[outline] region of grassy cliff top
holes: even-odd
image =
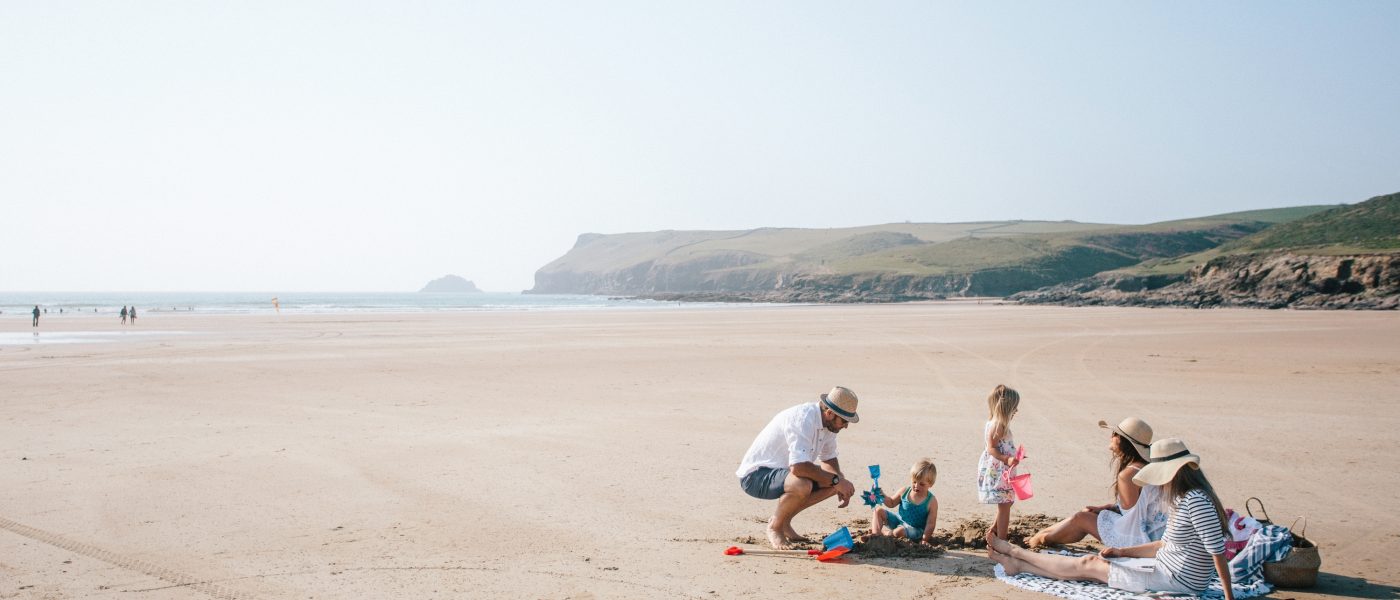
[[[1363,203],[1340,206],[1299,219],[1277,225],[1259,233],[1227,245],[1226,251],[1254,251],[1292,249],[1316,249],[1343,248],[1385,250],[1400,249],[1400,193],[1371,198]]]
[[[872,245],[879,247],[889,243],[892,235],[921,244],[945,242],[961,238],[1035,235],[1051,233],[1092,231],[1118,227],[1114,225],[1081,223],[1070,221],[998,221],[965,223],[903,223],[827,229],[778,228],[724,231],[666,231],[613,234],[583,234],[568,253],[544,268],[551,269],[614,270],[652,261],[659,263],[680,262],[708,254],[734,252],[752,254],[783,262],[791,262],[798,259],[831,260],[862,253]]]
[[[541,271],[609,272],[649,264],[676,264],[724,255],[744,255],[743,269],[795,269],[824,274],[873,273],[931,275],[1007,267],[1047,259],[1077,248],[1089,248],[1133,258],[1187,254],[1267,227],[1331,208],[1324,205],[1241,212],[1141,225],[1122,225],[1060,221],[1002,221],[959,223],[903,223],[827,229],[767,228],[739,231],[665,231],[603,235],[584,234],[567,254],[544,267]]]
[[[1329,255],[1400,251],[1400,193],[1373,197],[1361,203],[1328,207],[1300,207],[1296,209],[1278,209],[1284,211],[1309,209],[1295,218],[1286,220],[1259,232],[1202,252],[1182,256],[1151,260],[1119,271],[1132,274],[1179,274],[1217,257],[1264,252],[1287,251],[1303,254]],[[1234,215],[1251,215],[1260,211],[1251,211]],[[1279,216],[1277,211],[1262,211],[1268,213]]]

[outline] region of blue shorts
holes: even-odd
[[[750,496],[761,499],[772,500],[780,498],[784,492],[784,482],[791,469],[785,468],[761,467],[739,479],[741,486]],[[813,492],[818,488],[816,482],[812,481]]]
[[[923,538],[923,525],[917,526],[906,522],[901,518],[897,511],[886,509],[887,515],[887,525],[891,530],[903,526],[905,529],[906,537],[911,540],[917,541]]]

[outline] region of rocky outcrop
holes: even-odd
[[[472,281],[468,280],[456,275],[449,274],[441,278],[431,281],[418,292],[423,293],[474,293],[481,292]]]
[[[1179,276],[1132,276],[1111,273],[1013,295],[1010,300],[1028,304],[1203,307],[1293,308],[1300,309],[1400,309],[1400,253],[1363,254],[1324,256],[1280,252],[1269,254],[1237,255],[1222,257],[1204,263]]]

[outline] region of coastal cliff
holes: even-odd
[[[1348,205],[1319,205],[1249,211],[1143,225],[1121,225],[1041,221],[893,224],[841,229],[797,229],[765,228],[743,231],[664,231],[605,235],[584,233],[569,252],[537,271],[533,293],[603,294],[673,300],[739,302],[894,302],[955,297],[1008,297],[1017,302],[1079,305],[1296,307],[1301,308],[1396,308],[1396,257],[1400,255],[1400,193]]]
[[[1192,268],[1184,275],[1138,275],[1110,273],[1013,295],[1008,300],[1029,304],[1055,304],[1077,306],[1093,305],[1203,308],[1222,307],[1323,309],[1400,309],[1400,253],[1338,255],[1334,256],[1303,255],[1283,252],[1257,255],[1236,255],[1217,258]]]
[[[1352,205],[1344,205],[1274,226],[1208,251],[1166,260],[1160,260],[1011,296],[1011,300],[1031,304],[1336,309],[1396,309],[1400,304],[1400,194],[1389,194]]]
[[[531,293],[601,294],[702,301],[840,302],[885,302],[965,296],[1000,296],[1069,281],[1143,261],[1209,249],[1262,230],[1271,222],[1227,218],[1142,226],[1122,226],[1065,222],[1015,222],[960,224],[901,224],[842,230],[761,229],[742,232],[660,232],[610,235],[584,234],[565,256],[538,270]]]

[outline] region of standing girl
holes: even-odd
[[[997,517],[990,531],[997,537],[1006,539],[1009,530],[1010,510],[1015,498],[1014,491],[1004,475],[1016,466],[1015,447],[1009,425],[1019,406],[1019,395],[1015,390],[999,384],[988,398],[989,419],[984,428],[984,450],[979,461],[978,478],[978,490],[980,503],[997,505]]]

